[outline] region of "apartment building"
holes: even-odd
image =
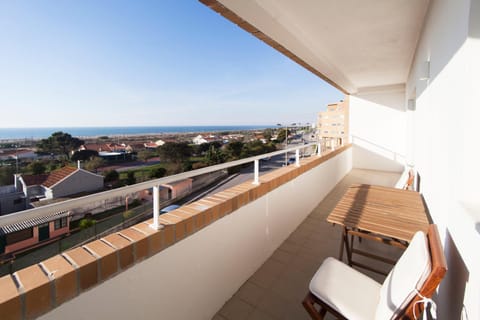
[[[330,148],[341,145],[348,140],[349,135],[348,131],[349,125],[348,123],[349,119],[348,109],[349,111],[348,95],[344,100],[334,103],[328,104],[325,111],[318,113],[317,122],[317,135],[322,144]]]

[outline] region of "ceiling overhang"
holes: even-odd
[[[334,1],[316,0],[199,0],[204,4],[277,50],[341,91],[350,94],[358,92],[365,88],[400,85],[406,82],[428,7],[428,0],[338,0]]]

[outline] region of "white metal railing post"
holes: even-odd
[[[318,144],[317,142],[317,156],[318,156],[320,157],[322,152],[321,148],[322,148],[320,141]]]
[[[253,184],[258,185],[259,183],[259,160],[257,159],[255,160],[254,161],[254,179]]]
[[[298,149],[296,149],[295,152],[296,164],[295,162],[296,167],[299,167],[300,165],[300,150]]]
[[[156,230],[160,229],[161,228],[159,224],[159,198],[159,186],[157,185],[155,186],[153,186],[153,224],[150,225],[150,227]]]

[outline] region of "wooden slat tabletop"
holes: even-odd
[[[369,185],[351,185],[345,194],[327,218],[328,222],[341,225],[350,229],[356,228],[392,238],[409,242],[415,233],[420,230],[427,233],[429,224],[425,207],[421,196],[418,192],[406,190]]]

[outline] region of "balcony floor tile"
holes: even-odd
[[[326,217],[343,195],[350,184],[357,183],[363,183],[388,186],[393,187],[401,176],[397,173],[353,169],[348,175],[344,177],[326,197],[266,261],[222,308],[215,316],[213,320],[259,319],[263,320],[292,319],[310,319],[301,303],[307,292],[310,280],[323,260],[329,256],[338,257],[338,251],[340,247],[341,230],[338,226],[334,227],[326,222]],[[361,246],[366,250],[380,250],[385,255],[396,259],[402,253],[399,249],[367,241],[362,241]],[[357,269],[380,282],[384,280],[383,276],[360,269]],[[388,270],[388,266],[373,264],[370,259],[368,263],[377,267],[382,267]],[[333,319],[330,314],[325,319]],[[363,259],[355,257],[359,262]]]

